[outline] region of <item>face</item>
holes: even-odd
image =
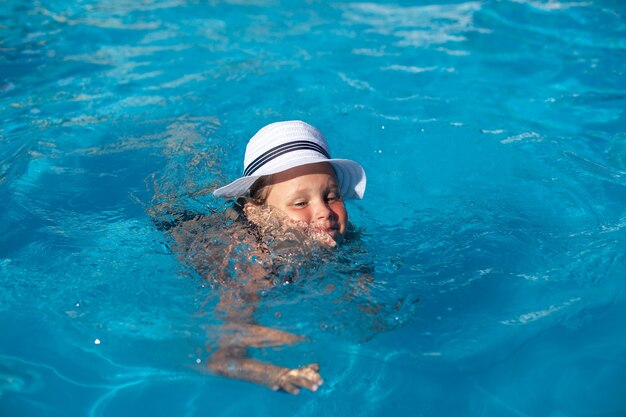
[[[314,231],[320,231],[329,234],[335,241],[339,241],[345,233],[348,219],[346,208],[340,194],[340,188],[334,170],[330,164],[323,162],[293,168],[272,176],[272,180],[266,202],[270,206],[280,210],[293,220],[306,223]]]

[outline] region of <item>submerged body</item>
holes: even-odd
[[[294,262],[293,255],[302,258],[315,247],[333,247],[342,240],[347,228],[347,212],[340,196],[332,167],[323,163],[298,167],[275,176],[265,186],[266,202],[246,202],[241,211],[231,209],[225,214],[232,219],[228,238],[211,236],[207,233],[221,234],[221,230],[211,229],[211,224],[198,220],[186,222],[171,231],[180,248],[184,248],[187,259],[202,274],[220,284],[220,302],[218,308],[222,314],[225,324],[220,330],[219,348],[211,355],[208,364],[210,370],[220,375],[262,384],[276,390],[281,389],[294,394],[302,387],[315,391],[322,383],[318,364],[307,364],[294,370],[250,358],[248,348],[287,345],[299,342],[303,338],[297,335],[258,325],[254,318],[258,303],[260,291],[269,289],[277,283],[277,272],[285,262]],[[247,249],[242,257],[241,247]]]
[[[171,232],[186,259],[202,274],[221,284],[219,310],[223,315],[224,326],[220,330],[219,346],[208,361],[208,369],[220,375],[249,381],[294,394],[304,387],[315,392],[322,383],[318,364],[309,364],[293,369],[259,361],[249,357],[248,348],[291,344],[300,341],[300,336],[258,325],[254,317],[258,304],[260,291],[270,288],[281,276],[279,271],[283,265],[297,261],[293,254],[305,255],[315,248],[333,248],[342,240],[348,229],[348,216],[344,201],[345,194],[359,199],[365,190],[365,175],[361,166],[352,161],[331,159],[325,139],[318,130],[301,121],[275,123],[260,130],[248,143],[244,165],[244,176],[213,193],[217,196],[237,199],[236,207],[241,208],[227,213],[231,218],[226,240],[223,236],[211,236],[211,231],[196,220],[182,224]],[[240,251],[243,245],[246,249],[244,256]]]

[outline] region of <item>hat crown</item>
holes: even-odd
[[[342,198],[362,198],[366,184],[366,177],[362,166],[354,161],[343,159],[331,159],[328,143],[320,131],[303,121],[294,120],[273,123],[262,128],[250,139],[246,147],[243,176],[222,187],[216,189],[213,193],[216,197],[235,198],[249,195],[250,188],[257,179],[263,176],[279,173],[299,166],[323,162],[331,164],[334,170],[341,189]]]
[[[272,123],[262,128],[251,138],[246,147],[243,166],[244,172],[249,174],[250,168],[255,161],[261,161],[264,155],[268,157],[280,155],[280,149],[303,150],[297,145],[304,145],[304,147],[322,154],[328,159],[330,158],[330,150],[327,141],[319,130],[303,121],[297,120]]]

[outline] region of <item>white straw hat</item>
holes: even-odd
[[[345,159],[331,159],[329,147],[321,132],[312,126],[302,121],[284,121],[270,124],[262,128],[251,138],[246,147],[243,176],[213,192],[214,197],[235,198],[249,195],[250,188],[257,179],[263,176],[274,174],[299,166],[313,163],[326,162],[330,163],[335,170],[343,199],[362,199],[366,185],[366,175],[361,165],[353,161]]]

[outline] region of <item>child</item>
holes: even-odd
[[[226,198],[248,198],[244,203],[244,210],[248,218],[255,223],[262,221],[256,208],[266,206],[276,209],[304,228],[313,236],[329,243],[340,241],[346,232],[347,213],[342,199],[356,198],[361,199],[365,190],[366,180],[364,170],[358,163],[344,159],[331,159],[327,143],[319,131],[307,123],[300,121],[276,122],[264,127],[251,138],[247,146],[244,162],[244,176],[213,192],[214,196]]]
[[[224,312],[226,324],[220,331],[219,347],[209,360],[209,368],[220,375],[250,381],[296,394],[301,387],[315,391],[322,383],[318,364],[311,364],[295,369],[291,369],[255,360],[248,356],[246,348],[288,344],[300,341],[299,336],[254,324],[253,316],[257,304],[259,291],[271,285],[272,280],[267,279],[278,267],[276,257],[270,253],[279,246],[267,242],[288,240],[302,246],[334,247],[345,236],[348,225],[348,216],[343,199],[362,198],[367,183],[363,168],[358,163],[344,159],[332,159],[325,139],[317,129],[302,121],[287,121],[270,124],[258,131],[247,144],[242,177],[214,191],[214,196],[236,199],[241,213],[256,239],[256,244],[252,244],[247,263],[238,263],[233,269],[242,279],[230,281],[220,298],[219,308]],[[224,267],[237,257],[230,244],[229,251],[220,254]],[[249,241],[251,236],[246,230],[233,233],[234,240]],[[205,242],[205,248],[208,252],[216,248]]]

